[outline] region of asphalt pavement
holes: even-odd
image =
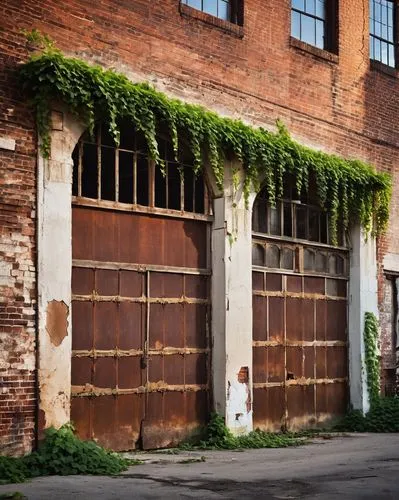
[[[142,465],[134,466],[118,477],[76,476],[62,477],[56,476],[39,478],[23,484],[0,486],[0,494],[11,492],[21,492],[30,500],[72,500],[163,499],[304,499],[341,500],[372,499],[399,499],[399,434],[359,434],[349,436],[317,438],[307,445],[293,448],[234,451],[214,451],[139,453],[134,456],[145,461]]]

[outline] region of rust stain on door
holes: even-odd
[[[46,330],[50,338],[52,344],[57,347],[62,343],[64,339],[68,334],[68,321],[69,309],[65,302],[53,300],[48,303],[47,309]]]

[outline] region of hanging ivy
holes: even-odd
[[[365,314],[364,335],[365,355],[365,359],[368,391],[371,405],[373,405],[380,399],[380,371],[378,351],[378,321],[376,317],[373,313],[367,312]]]
[[[176,158],[179,153],[179,138],[182,133],[188,137],[196,171],[200,171],[206,157],[212,167],[219,189],[223,186],[223,163],[226,156],[233,154],[242,162],[246,173],[244,184],[244,194],[247,201],[251,189],[259,190],[261,184],[265,186],[271,203],[283,195],[283,180],[286,174],[294,174],[298,192],[307,192],[310,175],[316,180],[320,206],[331,213],[330,228],[335,242],[339,220],[347,228],[350,220],[357,220],[369,233],[373,228],[378,235],[387,227],[391,192],[391,179],[389,175],[377,172],[369,165],[360,161],[347,160],[302,146],[294,141],[280,123],[276,134],[261,128],[254,128],[240,121],[222,117],[201,107],[169,98],[145,83],[133,83],[124,76],[113,71],[90,65],[81,60],[65,56],[51,44],[47,45],[43,52],[33,56],[20,70],[22,85],[31,97],[36,109],[38,132],[41,138],[43,157],[50,157],[50,108],[52,100],[60,100],[92,130],[97,119],[109,123],[109,130],[117,146],[119,142],[118,121],[127,117],[139,131],[143,132],[148,144],[149,154],[156,163],[162,166],[157,140],[157,132],[161,126],[168,126]]]

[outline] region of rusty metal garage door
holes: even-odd
[[[274,210],[260,195],[254,207],[253,248],[253,364],[254,398],[254,426],[265,430],[276,431],[283,429],[296,430],[320,424],[346,412],[348,385],[347,348],[347,284],[348,256],[346,248],[329,246],[327,216],[315,207],[291,202],[279,203]]]
[[[113,450],[127,450],[140,446],[146,449],[174,444],[194,433],[207,421],[209,407],[209,259],[209,219],[205,186],[202,179],[196,179],[188,168],[170,161],[166,163],[166,177],[157,177],[156,169],[136,143],[127,148],[122,139],[120,148],[104,147],[104,134],[98,131],[96,144],[91,145],[89,137],[83,138],[74,156],[75,161],[73,221],[72,316],[72,398],[71,417],[81,438],[94,439]],[[92,146],[97,166],[91,181],[98,179],[98,187],[93,191],[83,173],[93,166],[87,161]],[[115,195],[104,200],[104,174],[110,176]],[[131,198],[120,202],[121,187],[131,182]],[[148,190],[146,205],[136,203],[141,190]],[[161,192],[163,202],[156,206]]]

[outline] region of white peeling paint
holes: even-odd
[[[240,184],[237,192],[233,192],[231,175],[234,165],[227,164],[225,170],[225,197],[215,200],[214,208],[215,216],[212,240],[213,272],[212,289],[213,323],[212,327],[213,339],[213,388],[216,410],[225,416],[227,426],[236,434],[246,433],[252,431],[252,260],[251,210],[246,209],[242,189],[242,170]],[[242,367],[247,367],[249,372],[249,383],[238,382],[238,375]]]
[[[71,320],[70,316],[71,298],[71,282],[72,248],[71,228],[72,212],[71,205],[72,163],[71,154],[79,138],[83,131],[83,127],[68,115],[65,114],[63,131],[52,130],[52,147],[50,160],[44,160],[39,152],[38,163],[38,286],[38,295],[39,361],[40,410],[44,413],[45,425],[58,427],[70,420],[71,360]],[[53,345],[46,329],[48,304],[54,300],[66,303],[69,313],[67,319],[68,323],[67,334],[59,346]]]

